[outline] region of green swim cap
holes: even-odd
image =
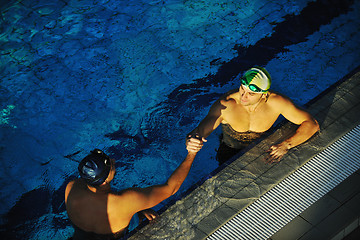
[[[271,83],[271,77],[270,75],[265,68],[256,66],[245,72],[241,79],[241,84],[244,85],[254,92],[265,93],[270,89]]]

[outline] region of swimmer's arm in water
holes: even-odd
[[[159,185],[152,186],[145,188],[133,188],[126,190],[120,195],[128,200],[124,202],[128,203],[126,207],[131,213],[135,213],[145,209],[151,208],[176,193],[179,189],[189,172],[197,152],[189,152],[185,159],[171,175],[168,179],[166,183]]]
[[[197,127],[188,134],[187,133],[186,142],[186,147],[188,151],[198,151],[202,148],[203,144],[203,142],[206,142],[206,138],[219,126],[223,119],[222,118],[222,110],[226,108],[224,105],[224,102],[229,94],[233,92],[232,90],[231,92],[226,94],[216,101],[211,107],[207,115],[200,123]]]

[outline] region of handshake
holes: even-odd
[[[186,138],[186,149],[190,152],[195,152],[195,153],[199,151],[202,147],[204,142],[208,142],[207,141],[204,137],[199,136],[201,135],[197,133],[192,133],[194,134],[188,134]]]

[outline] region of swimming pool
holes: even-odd
[[[114,182],[117,189],[133,186],[146,186],[164,181],[185,156],[184,136],[204,117],[213,101],[228,90],[239,86],[232,78],[254,64],[266,66],[273,78],[273,89],[286,94],[298,104],[303,105],[358,65],[359,55],[359,1],[348,1],[337,6],[323,8],[320,1],[284,1],[273,3],[261,0],[248,2],[241,1],[135,1],[120,3],[114,0],[84,1],[38,1],[14,2],[2,7],[1,31],[1,159],[3,166],[0,179],[1,191],[2,234],[23,239],[64,239],[72,231],[64,211],[63,198],[63,187],[76,173],[77,162],[93,148],[103,148],[117,160],[117,174]],[[218,132],[214,133],[198,156],[193,168],[177,197],[216,168],[215,151],[218,144]]]

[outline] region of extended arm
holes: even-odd
[[[210,109],[206,117],[201,121],[199,125],[188,134],[187,133],[186,142],[186,146],[188,151],[198,151],[202,148],[203,144],[203,142],[206,142],[206,138],[219,126],[222,120],[222,115],[221,110],[225,108],[221,103],[221,101],[226,97],[224,96],[215,102]]]
[[[170,176],[165,184],[158,185],[152,186],[145,188],[136,188],[128,190],[123,194],[127,196],[129,205],[128,208],[135,212],[145,209],[150,208],[156,205],[162,201],[166,199],[177,192],[187,176],[189,172],[197,152],[189,152],[186,158]]]

